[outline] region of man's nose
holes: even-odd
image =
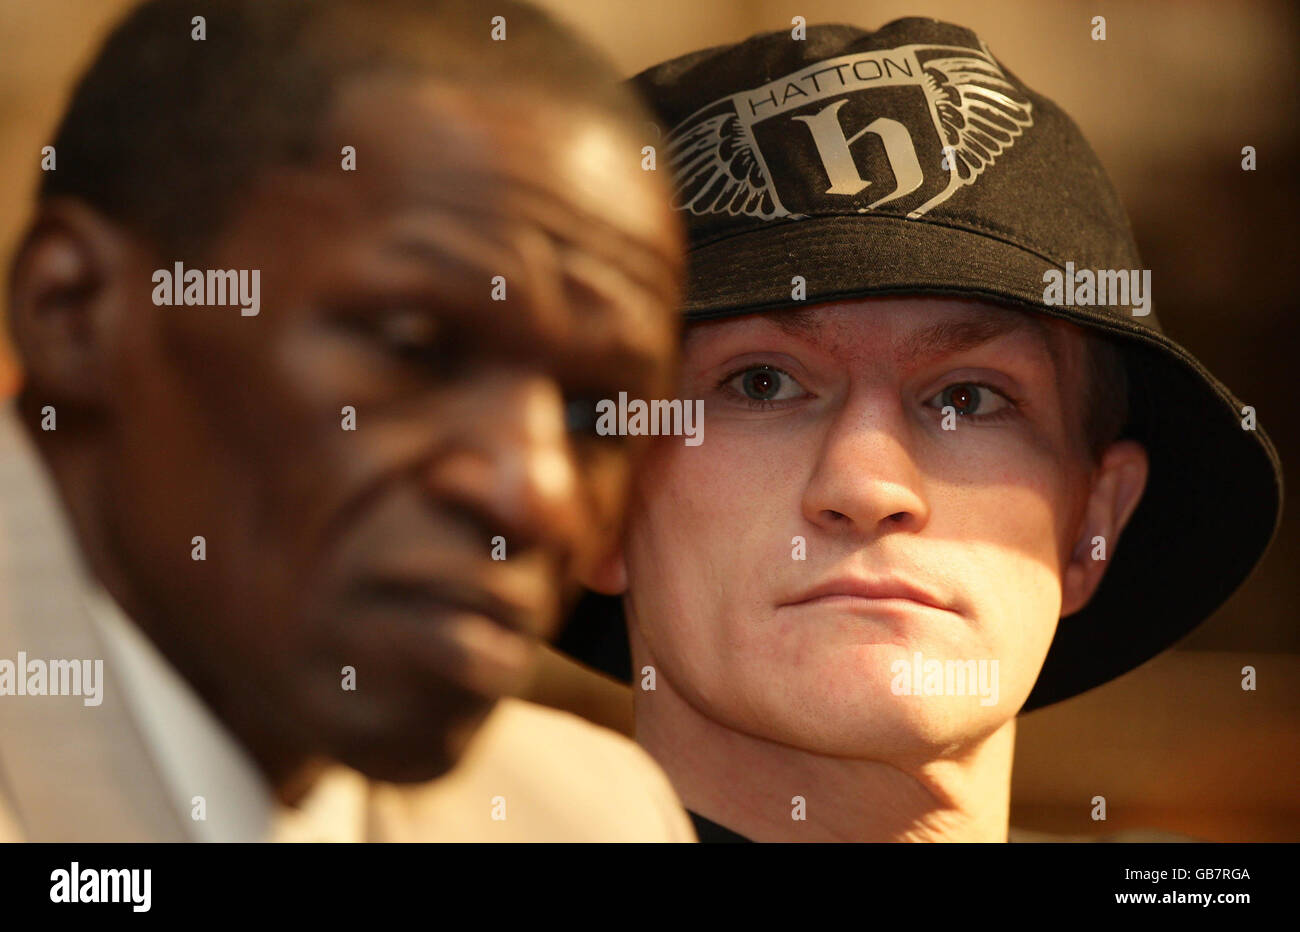
[[[504,536],[508,554],[522,553],[538,547],[555,550],[563,562],[572,556],[579,532],[579,475],[566,431],[564,398],[557,384],[544,376],[522,373],[494,373],[475,380],[458,403],[453,425],[439,451],[426,468],[426,488],[440,503],[472,513],[492,536]]]
[[[861,535],[877,536],[893,530],[919,531],[928,523],[930,511],[922,474],[913,456],[912,428],[898,399],[877,394],[855,397],[838,412],[825,433],[812,474],[804,492],[802,506],[805,519],[828,530],[849,529]]]

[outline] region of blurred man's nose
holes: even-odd
[[[562,561],[571,557],[580,533],[580,479],[566,430],[565,405],[561,391],[553,380],[538,374],[505,371],[485,374],[467,386],[439,452],[426,469],[427,489],[440,503],[472,512],[491,535],[504,537],[509,555],[540,548],[558,550]]]
[[[852,395],[829,424],[816,455],[813,472],[804,491],[802,506],[805,519],[829,531],[846,530],[872,538],[895,530],[920,531],[930,519],[922,474],[913,456],[912,428],[897,396],[884,390]]]

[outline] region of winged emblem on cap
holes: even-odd
[[[974,56],[936,59],[924,69],[926,90],[938,115],[945,144],[953,149],[950,163],[962,183],[970,184],[1032,123],[1031,104],[1006,78],[992,60]]]
[[[887,52],[907,55],[909,80],[893,80],[891,84],[911,83],[923,90],[934,125],[945,149],[944,167],[950,175],[944,190],[908,215],[915,218],[949,197],[959,186],[972,184],[1032,123],[1032,103],[1008,79],[987,50],[956,47],[910,46]],[[667,135],[666,153],[673,175],[673,207],[697,214],[744,215],[762,219],[799,218],[782,204],[754,137],[752,125],[781,111],[748,120],[744,118],[746,96],[755,92],[742,92],[714,102],[686,118]],[[847,56],[815,64],[763,87],[765,93],[783,82],[798,91],[800,107],[818,98],[872,90],[865,82],[858,88],[842,78],[844,68],[862,56]],[[823,80],[811,96],[794,83],[814,72],[822,76],[839,64],[842,86]]]
[[[749,130],[741,121],[729,98],[712,108],[713,112],[696,115],[677,127],[669,136],[667,150],[674,177],[673,208],[690,210],[695,214],[715,213],[744,214],[765,219],[787,216],[787,212],[779,205],[756,155],[755,143]]]

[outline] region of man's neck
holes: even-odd
[[[854,759],[817,754],[737,731],[710,718],[691,706],[661,674],[653,694],[635,690],[637,740],[668,774],[686,808],[755,841],[866,842],[907,841],[1006,842],[1009,818],[1010,781],[1015,729],[1014,719],[961,754],[908,767],[883,760]]]
[[[96,478],[88,444],[54,443],[49,436],[31,429],[33,401],[25,395],[19,404],[27,409],[29,438],[39,452],[85,568],[166,661],[173,667],[219,722],[251,758],[271,794],[281,803],[294,805],[312,790],[326,764],[293,741],[293,731],[275,717],[276,705],[271,699],[256,694],[251,683],[207,675],[163,636],[170,626],[162,621],[168,613],[141,594],[118,559],[118,549],[111,543],[106,517],[100,513],[95,498]]]

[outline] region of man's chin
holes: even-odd
[[[804,693],[804,701],[773,710],[759,722],[749,721],[744,731],[815,754],[850,759],[904,760],[918,761],[947,756],[955,749],[975,743],[1014,715],[1001,708],[981,705],[978,697],[953,697],[892,694],[888,683],[856,683],[834,693],[840,698],[829,704],[824,682]],[[822,709],[824,714],[790,716],[790,707]]]
[[[888,759],[921,761],[950,756],[955,750],[974,746],[1012,716],[994,707],[982,705],[977,697],[908,696],[884,695],[864,704],[864,715],[857,721],[843,724],[843,734],[861,753],[847,755],[869,757],[879,755]]]
[[[458,709],[454,716],[442,716],[436,723],[426,722],[419,729],[397,729],[381,734],[372,731],[364,735],[349,736],[335,745],[339,748],[334,757],[340,762],[373,780],[395,783],[417,783],[432,780],[445,775],[459,763],[487,717],[495,707],[497,699],[477,698],[472,707]]]

